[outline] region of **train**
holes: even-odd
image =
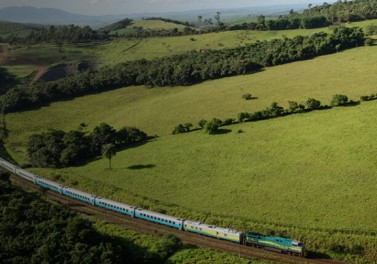
[[[130,217],[137,218],[167,226],[188,232],[191,232],[244,245],[256,247],[274,251],[303,257],[307,257],[307,250],[302,242],[288,238],[282,237],[265,236],[254,232],[241,232],[234,229],[215,226],[202,223],[151,211],[135,206],[129,205],[101,197],[94,194],[88,193],[60,184],[37,175],[23,169],[1,158],[0,159],[0,166],[7,171],[31,182],[37,185],[48,189],[58,193],[87,203],[96,206],[100,207],[126,215]]]

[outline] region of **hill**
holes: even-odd
[[[100,122],[106,122],[117,128],[127,125],[136,126],[151,135],[158,135],[155,141],[133,148],[118,152],[113,161],[113,170],[107,170],[107,160],[92,161],[84,166],[57,170],[33,169],[37,173],[53,179],[59,179],[65,184],[111,198],[192,219],[253,230],[266,233],[269,229],[302,239],[311,248],[335,257],[333,243],[362,246],[367,251],[374,238],[371,233],[376,228],[374,220],[376,216],[374,190],[376,169],[373,161],[377,147],[372,139],[376,128],[375,116],[376,102],[367,102],[355,107],[341,108],[225,127],[223,135],[209,136],[200,131],[179,135],[170,135],[173,128],[180,123],[192,122],[196,128],[198,120],[216,117],[222,119],[235,118],[239,112],[251,112],[263,109],[275,101],[286,108],[289,100],[303,102],[309,97],[317,99],[328,105],[333,94],[345,94],[356,101],[360,96],[375,93],[376,46],[359,48],[310,60],[269,68],[259,73],[206,82],[202,84],[185,87],[150,89],[146,87],[131,87],[75,99],[71,101],[55,103],[37,110],[5,115],[9,132],[6,147],[13,157],[22,164],[26,163],[25,143],[29,135],[42,132],[51,127],[67,131],[77,128],[80,123],[86,122],[89,131]],[[254,96],[255,100],[242,100],[242,94],[249,92]],[[342,258],[349,254],[349,260],[357,256],[344,252]]]
[[[0,21],[0,35],[6,34],[13,33],[17,34],[17,32],[22,31],[36,30],[40,30],[44,28],[44,26],[42,25],[36,24],[32,24],[18,23],[6,21]]]
[[[23,6],[21,7],[9,7],[0,9],[0,20],[22,23],[32,23],[52,25],[68,25],[72,24],[84,26],[85,25],[89,25],[94,28],[98,28],[110,23],[112,23],[123,18],[124,18],[124,15],[93,16],[89,16],[69,13],[59,9],[49,8],[38,8],[27,6]]]

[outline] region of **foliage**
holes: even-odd
[[[232,49],[214,50],[203,52],[190,52],[186,54],[156,59],[150,61],[142,60],[120,64],[113,67],[106,67],[93,71],[88,71],[56,81],[37,83],[31,86],[11,90],[1,98],[1,104],[6,112],[23,110],[43,105],[49,102],[118,88],[126,86],[137,85],[159,86],[180,85],[190,85],[208,80],[254,72],[263,67],[282,64],[298,60],[308,59],[315,56],[332,53],[344,49],[355,47],[364,43],[364,36],[360,28],[354,28],[336,27],[332,34],[322,33],[315,33],[308,37],[298,36],[292,39],[278,39],[260,42]]]
[[[257,22],[244,23],[240,25],[233,25],[228,27],[229,30],[249,29],[254,30],[276,30],[297,29],[302,28],[307,29],[324,27],[330,25],[336,25],[342,23],[361,21],[375,19],[377,18],[377,1],[373,0],[363,1],[364,0],[348,1],[343,1],[339,0],[332,4],[325,3],[313,7],[310,3],[309,8],[304,10],[302,13],[298,13],[291,10],[288,15],[280,15],[277,19],[265,20],[260,16]]]
[[[252,97],[253,96],[249,93],[245,93],[247,94],[243,94],[242,97],[242,98],[246,100],[250,100]]]
[[[44,167],[52,167],[54,168],[72,166],[101,154],[109,159],[110,169],[111,167],[111,159],[115,154],[115,146],[124,146],[144,141],[148,138],[145,133],[136,128],[125,127],[117,131],[106,123],[102,123],[95,127],[92,132],[88,135],[84,132],[80,130],[72,130],[67,133],[61,130],[53,130],[40,134],[34,134],[29,137],[27,144],[27,152],[30,162],[33,166]]]
[[[162,240],[157,246],[158,251],[161,256],[163,256],[164,259],[166,259],[171,256],[182,247],[182,243],[179,238],[172,234],[166,233],[162,238]]]
[[[190,130],[193,125],[191,123],[187,123],[183,125],[181,124],[180,124],[176,127],[175,128],[172,133],[172,134],[176,134],[190,132]]]
[[[321,103],[320,101],[313,98],[308,98],[306,102],[307,109],[312,110],[319,109],[321,107]]]
[[[9,181],[4,181],[3,178],[0,182],[0,202],[2,210],[2,214],[0,214],[0,234],[2,238],[0,241],[0,257],[3,263],[126,263],[137,263],[132,261],[132,251],[123,244],[110,237],[99,234],[92,226],[91,222],[82,218],[73,212],[60,206],[49,204],[29,194],[27,194],[12,186]]]
[[[2,67],[0,67],[0,95],[4,94],[5,93],[13,86],[17,83],[16,77],[8,72],[8,70]]]
[[[209,134],[215,134],[217,133],[219,128],[222,124],[222,121],[218,119],[214,118],[213,119],[206,123],[205,126],[205,132]]]
[[[27,36],[23,38],[19,37],[16,33],[12,33],[7,36],[6,42],[12,45],[17,44],[34,44],[43,42],[54,43],[59,45],[63,43],[78,43],[89,42],[97,40],[103,40],[108,39],[107,35],[97,31],[93,30],[88,26],[81,27],[73,25],[63,26],[64,25],[57,26],[51,25],[48,29],[44,28],[40,30],[36,31],[31,31]]]
[[[335,94],[337,95],[334,95],[331,101],[331,106],[335,107],[338,106],[346,105],[348,102],[348,97],[345,95]]]
[[[99,31],[108,32],[119,29],[124,28],[128,26],[132,23],[133,20],[131,19],[126,18],[124,19],[107,26],[100,29],[99,30]]]
[[[108,159],[109,161],[109,167],[111,171],[111,160],[116,154],[116,148],[114,144],[110,143],[109,144],[103,145],[102,148],[102,156]]]

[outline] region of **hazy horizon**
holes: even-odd
[[[105,15],[126,14],[149,13],[176,12],[210,9],[244,8],[249,7],[265,6],[284,5],[295,5],[299,4],[306,5],[312,4],[315,5],[324,3],[320,1],[296,0],[272,0],[268,1],[262,0],[236,0],[232,1],[224,0],[63,0],[0,0],[0,9],[13,6],[29,6],[39,8],[57,8],[74,14],[91,15]],[[335,2],[336,0],[324,1],[324,2],[331,3]]]

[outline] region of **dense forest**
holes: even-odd
[[[148,252],[127,240],[108,236],[101,234],[93,227],[93,223],[87,219],[83,218],[71,210],[61,206],[48,203],[35,194],[25,192],[11,185],[8,173],[0,172],[0,203],[1,207],[0,220],[0,258],[2,264],[59,263],[136,263],[165,263],[166,259],[179,248],[180,242],[176,237],[166,236],[157,246],[158,252],[154,253]]]
[[[302,13],[298,13],[293,10],[290,11],[288,15],[282,15],[275,19],[266,20],[264,16],[259,16],[256,22],[246,23],[230,26],[226,29],[231,30],[245,29],[256,30],[280,30],[305,28],[303,29],[326,27],[324,26],[335,25],[347,22],[351,22],[375,19],[377,18],[377,0],[366,0],[342,1],[340,0],[332,4],[324,3],[323,5],[313,6],[311,3]]]
[[[184,54],[154,59],[149,61],[144,59],[120,64],[112,67],[105,67],[95,70],[88,71],[56,81],[46,82],[39,82],[32,85],[13,88],[1,97],[1,108],[3,112],[13,112],[38,107],[54,101],[80,96],[133,85],[163,86],[188,85],[202,82],[207,80],[237,75],[251,73],[267,66],[277,65],[340,51],[346,49],[364,45],[364,34],[361,28],[335,27],[332,34],[322,33],[316,33],[309,36],[298,36],[291,39],[286,38],[267,41],[261,41],[241,47],[219,50],[193,51]]]
[[[92,132],[88,134],[83,130],[86,125],[82,123],[79,129],[66,132],[59,130],[50,130],[44,133],[31,135],[27,143],[27,152],[31,165],[37,167],[51,167],[55,168],[75,165],[101,155],[105,145],[112,144],[116,148],[124,147],[143,142],[147,140],[147,135],[143,132],[136,128],[128,127],[124,127],[117,131],[112,127],[106,123],[102,123],[95,127]]]
[[[10,44],[27,44],[31,45],[43,42],[60,44],[65,43],[83,43],[93,41],[101,40],[105,40],[109,38],[107,32],[103,31],[96,31],[90,28],[89,26],[81,27],[75,25],[61,26],[57,26],[51,25],[48,29],[44,28],[40,30],[36,31],[32,31],[25,37],[21,37],[14,33],[9,34],[4,40],[0,38],[0,42],[6,42]]]

